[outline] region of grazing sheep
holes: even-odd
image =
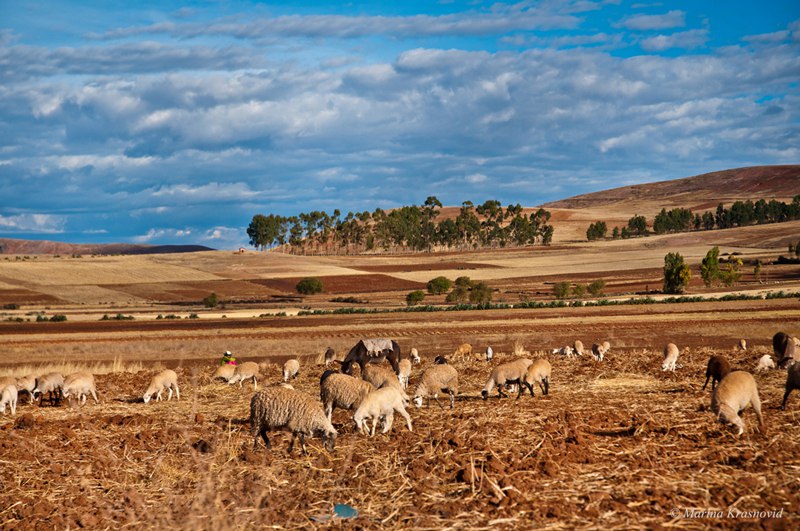
[[[684,365],[677,365],[678,356],[682,353],[674,343],[669,343],[664,347],[663,354],[662,371],[670,370],[675,372],[676,368],[682,368]],[[688,347],[683,350],[683,352],[688,352]]]
[[[41,376],[37,380],[37,387],[32,391],[36,394],[39,394],[39,405],[40,407],[46,392],[48,395],[48,402],[58,404],[63,397],[63,393],[62,390],[64,382],[64,378],[62,374],[58,372],[52,372]]]
[[[733,371],[723,378],[712,394],[711,408],[720,422],[734,425],[739,428],[737,435],[741,435],[744,430],[744,423],[739,415],[747,406],[751,404],[758,418],[759,426],[763,426],[763,420],[761,412],[761,404],[756,383],[752,375],[744,371]]]
[[[738,346],[738,349],[742,351],[746,351],[747,349],[747,343],[745,339],[740,339],[737,346]]]
[[[0,377],[0,389],[4,388],[7,385],[16,384],[17,380],[17,379],[11,376],[7,376],[5,377]]]
[[[6,384],[0,391],[0,413],[5,414],[6,405],[9,405],[11,410],[12,415],[16,415],[16,409],[18,394],[16,384]]]
[[[775,365],[774,361],[770,355],[764,354],[759,360],[755,369],[756,372],[762,372],[770,369],[774,369]]]
[[[576,356],[575,352],[571,346],[567,345],[560,348],[554,349],[552,350],[552,354],[557,354],[566,357],[570,358]]]
[[[18,393],[23,392],[28,393],[29,397],[29,403],[33,405],[34,397],[34,391],[37,386],[37,379],[34,375],[29,375],[17,379],[16,385]]]
[[[397,376],[402,389],[406,389],[407,388],[411,372],[411,359],[404,359],[399,362],[399,372]]]
[[[409,355],[410,358],[413,364],[419,364],[421,363],[421,359],[417,349],[415,348],[411,348]]]
[[[485,354],[485,358],[487,362],[491,362],[493,358],[493,350],[491,346],[487,346]]]
[[[75,395],[81,405],[85,404],[87,399],[87,395],[91,394],[96,403],[99,403],[97,396],[94,376],[90,373],[86,372],[79,372],[68,375],[65,379],[63,390],[63,394],[65,398],[69,398],[71,394]]]
[[[606,353],[606,349],[603,344],[595,343],[591,346],[592,355],[596,361],[603,361],[605,353]]]
[[[401,358],[401,354],[400,347],[397,342],[389,339],[375,338],[377,339],[362,339],[350,350],[342,363],[342,372],[346,374],[352,374],[352,364],[357,363],[363,373],[365,366],[370,363],[380,363],[388,359],[395,373],[399,372],[399,362]]]
[[[463,343],[454,351],[453,356],[454,359],[465,359],[471,356],[472,352],[472,345],[467,343]]]
[[[436,401],[441,406],[438,400],[438,396],[439,392],[447,392],[450,397],[450,407],[454,408],[455,396],[458,392],[458,374],[455,368],[448,364],[441,364],[429,367],[423,374],[420,381],[415,389],[413,401],[416,407],[421,407],[424,398],[428,397],[428,407],[430,403],[431,394]]]
[[[317,436],[321,438],[325,447],[329,451],[333,451],[337,435],[336,431],[317,401],[308,395],[282,385],[268,387],[254,394],[250,404],[250,417],[251,433],[254,438],[253,451],[258,448],[258,437],[261,436],[267,448],[271,448],[271,443],[267,434],[268,430],[285,429],[292,433],[292,438],[288,450],[291,455],[294,446],[295,440],[299,435],[303,455],[308,454],[305,444],[305,436],[312,437]]]
[[[434,358],[434,364],[441,365],[447,364],[448,362],[446,358],[446,357],[439,355]]]
[[[528,367],[524,379],[521,383],[518,398],[522,395],[523,385],[529,389],[532,397],[534,396],[533,387],[533,383],[538,383],[544,395],[548,395],[549,391],[549,384],[552,368],[550,362],[543,358],[538,358]]]
[[[401,385],[397,375],[387,367],[383,365],[368,364],[362,373],[362,379],[372,384],[377,389],[387,387],[391,387],[397,389],[404,398],[404,399],[409,400]]]
[[[167,369],[155,375],[154,375],[149,386],[143,394],[143,400],[145,404],[148,403],[152,395],[156,394],[156,401],[161,401],[162,392],[164,389],[168,389],[169,393],[167,401],[171,400],[174,389],[178,400],[180,399],[180,394],[177,382],[177,375],[175,371]]]
[[[335,360],[335,352],[333,348],[332,347],[328,347],[324,355],[324,363],[325,367],[330,367],[333,363]]]
[[[790,362],[797,361],[800,357],[800,349],[797,348],[794,338],[783,332],[778,332],[773,337],[773,349],[779,368],[786,368]]]
[[[226,364],[222,365],[219,365],[211,377],[211,381],[220,380],[227,382],[232,378],[236,369],[237,365],[231,364]]]
[[[496,385],[499,397],[506,397],[501,388],[509,384],[515,384],[519,385],[524,380],[528,368],[533,362],[531,359],[521,358],[514,361],[504,363],[494,368],[481,394],[484,400],[488,399],[489,394]]]
[[[243,387],[243,381],[251,379],[253,380],[254,392],[257,388],[257,381],[260,376],[260,367],[258,363],[254,362],[244,362],[235,366],[235,369],[233,374],[228,381],[229,385],[239,383],[240,388]],[[284,370],[284,376],[285,374],[285,368]]]
[[[291,378],[293,379],[297,377],[299,373],[300,365],[299,361],[296,359],[289,359],[284,363],[282,373],[283,377],[283,381],[286,382]]]
[[[717,383],[723,379],[727,374],[731,372],[731,367],[727,358],[721,355],[713,355],[708,359],[706,374],[706,379],[702,390],[705,390],[710,378],[712,382],[712,392],[715,388]]]
[[[785,391],[781,407],[782,410],[785,410],[786,403],[792,390],[796,389],[800,389],[800,363],[796,363],[791,365],[787,371],[787,378],[785,386]]]
[[[370,383],[355,377],[331,370],[327,370],[322,374],[320,382],[320,397],[327,418],[331,421],[333,409],[336,407],[349,410],[357,408],[370,392],[374,391],[375,387]]]
[[[584,352],[584,346],[581,340],[576,340],[573,345],[572,348],[576,356],[582,356]]]
[[[380,417],[384,418],[384,427],[382,433],[386,433],[392,428],[394,412],[397,412],[405,418],[409,431],[413,431],[410,417],[405,408],[405,400],[397,388],[385,387],[372,392],[365,398],[357,409],[353,418],[357,427],[362,433],[366,433],[367,429],[366,419],[372,418],[373,420],[370,436],[374,436],[377,423]]]

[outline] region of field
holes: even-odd
[[[800,335],[800,307],[797,297],[760,298],[767,293],[800,293],[800,265],[776,263],[800,232],[800,221],[776,225],[591,243],[563,240],[548,248],[394,256],[316,257],[250,252],[215,252],[129,256],[13,256],[0,261],[0,377],[86,369],[95,373],[101,402],[30,405],[24,395],[15,414],[0,416],[0,526],[4,529],[124,528],[235,529],[266,527],[295,529],[328,525],[373,529],[680,528],[797,528],[800,503],[800,391],[790,397],[786,412],[780,409],[786,373],[777,369],[756,375],[765,421],[760,429],[750,408],[742,414],[747,428],[742,436],[717,422],[709,408],[711,391],[702,389],[709,355],[725,354],[736,368],[752,371],[760,355],[772,353],[771,338],[778,330]],[[412,373],[411,388],[436,355],[450,355],[460,343],[472,343],[477,356],[450,360],[460,373],[460,391],[454,409],[410,406],[413,432],[397,417],[391,433],[368,438],[355,431],[350,412],[335,410],[333,420],[339,436],[331,454],[316,439],[308,442],[309,455],[287,455],[288,433],[274,433],[272,450],[254,448],[248,420],[252,386],[237,387],[208,381],[223,350],[263,365],[259,387],[279,382],[282,361],[297,356],[303,366],[294,388],[318,396],[321,354],[331,345],[340,357],[363,337],[392,337],[407,351],[416,346],[424,360]],[[663,255],[679,250],[694,269],[688,294],[709,297],[708,301],[528,309],[518,308],[448,312],[389,312],[404,307],[405,294],[439,275],[486,281],[496,302],[551,301],[553,282],[587,283],[603,278],[607,300],[660,299]],[[492,365],[520,356],[545,357],[554,365],[549,395],[480,399]],[[731,289],[703,286],[696,268],[713,244],[745,260],[741,282]],[[166,366],[178,371],[181,400],[143,404],[141,396],[153,374]],[[550,352],[577,339],[587,344],[608,340],[613,347],[602,363],[591,358],[565,359]],[[675,372],[661,372],[661,349],[669,341],[688,348]],[[303,298],[292,290],[298,279],[317,275],[325,282],[326,293]],[[297,315],[300,309],[377,308],[381,313]],[[223,305],[206,309],[201,300],[215,292]],[[599,211],[564,214],[563,218],[598,219]],[[356,520],[339,520],[343,507],[357,510]],[[492,345],[497,358],[489,364],[479,355]],[[730,292],[750,295],[744,300],[717,300]],[[757,258],[766,264],[757,279],[751,266]],[[426,303],[443,304],[444,295],[428,296]],[[734,348],[740,337],[748,340],[746,352]],[[35,322],[61,314],[66,322]]]

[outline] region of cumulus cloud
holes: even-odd
[[[685,26],[685,12],[680,10],[672,10],[667,13],[656,15],[636,15],[624,18],[619,24],[626,29],[641,31],[646,31],[670,29],[677,28]]]
[[[7,216],[0,215],[0,230],[12,233],[34,233],[51,234],[62,233],[66,224],[66,217],[48,214],[25,213]]]
[[[708,39],[708,30],[692,30],[665,35],[659,35],[643,39],[641,45],[644,50],[649,52],[658,51],[662,51],[673,48],[679,48],[688,50],[704,46]]]

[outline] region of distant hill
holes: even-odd
[[[545,208],[581,209],[635,201],[659,202],[671,206],[680,206],[694,210],[714,208],[721,202],[727,204],[740,200],[776,199],[786,201],[800,193],[800,165],[786,165],[782,166],[757,166],[726,170],[673,180],[628,186],[581,195],[545,204]]]
[[[45,254],[60,254],[69,255],[76,254],[123,255],[176,253],[210,251],[215,249],[198,245],[148,245],[119,243],[109,244],[76,244],[41,240],[28,240],[0,238],[0,254],[30,255]]]

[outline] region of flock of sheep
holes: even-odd
[[[409,430],[413,431],[411,418],[406,409],[410,400],[418,407],[432,398],[442,407],[438,400],[440,394],[447,394],[452,409],[458,392],[458,370],[441,355],[422,374],[411,397],[406,393],[413,364],[421,363],[418,351],[412,348],[408,357],[403,358],[396,342],[386,339],[360,340],[343,361],[336,361],[333,350],[329,348],[325,355],[325,370],[320,379],[320,400],[296,390],[288,382],[299,374],[300,362],[292,358],[283,365],[283,382],[257,391],[261,366],[254,362],[218,366],[211,379],[241,385],[251,379],[255,391],[250,404],[250,423],[256,449],[259,437],[271,448],[268,432],[282,428],[291,432],[290,453],[298,436],[304,453],[306,437],[319,437],[330,451],[334,448],[337,432],[331,422],[333,410],[337,408],[354,411],[352,419],[359,431],[373,436],[380,422],[383,434],[391,430],[395,412],[403,417]],[[714,355],[708,360],[704,390],[710,380],[712,384],[711,408],[720,422],[735,426],[740,436],[745,426],[739,414],[750,404],[762,425],[761,404],[755,379],[746,371],[732,370],[729,362],[723,355]],[[52,372],[38,377],[0,377],[0,412],[4,413],[7,405],[15,415],[19,392],[27,392],[32,404],[37,394],[41,403],[45,396],[52,402],[74,396],[82,405],[90,394],[98,402],[94,376],[84,371],[66,376]],[[518,400],[526,389],[534,396],[534,385],[538,385],[543,395],[548,395],[552,368],[546,359],[520,358],[494,366],[480,395],[485,401],[495,388],[500,398],[516,387]],[[778,367],[788,370],[782,410],[792,390],[800,388],[800,343],[798,339],[781,332],[773,336],[773,349]],[[141,397],[146,404],[153,397],[162,401],[162,392],[168,391],[167,400],[171,400],[173,391],[180,400],[177,372],[167,369],[155,375]],[[662,371],[674,371],[682,367],[678,362],[681,352],[674,343],[664,346]],[[554,354],[572,357],[585,355],[582,341],[575,341],[572,345],[553,350]],[[595,361],[602,362],[612,346],[607,342],[593,344],[590,351]],[[772,357],[766,354],[759,361],[755,371],[776,367]],[[454,358],[472,356],[472,346],[463,343],[453,354]],[[360,379],[348,374],[355,363],[361,367]],[[489,346],[482,357],[491,363],[494,353]],[[746,341],[740,340],[739,349],[746,350]]]

